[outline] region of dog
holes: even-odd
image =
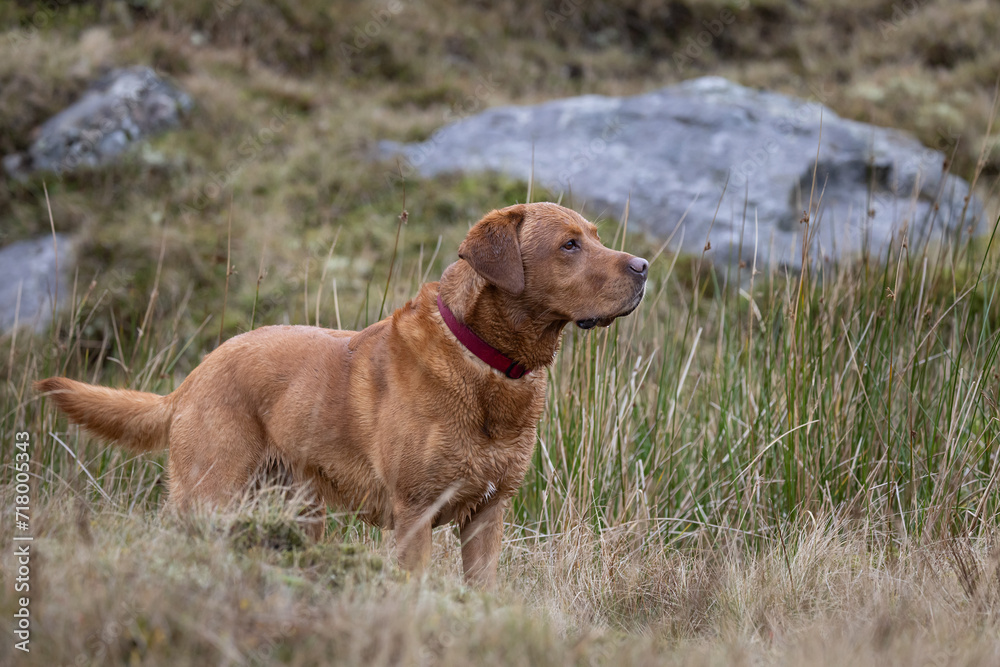
[[[35,383],[71,420],[95,435],[140,453],[169,447],[167,506],[182,510],[193,505],[222,506],[240,497],[263,467],[279,465],[313,493],[317,509],[327,506],[354,511],[366,522],[396,531],[397,557],[404,570],[421,571],[430,557],[432,528],[454,521],[459,527],[464,574],[469,581],[489,588],[495,582],[506,506],[522,482],[533,453],[546,390],[545,368],[553,362],[564,328],[572,322],[583,329],[607,325],[637,308],[645,292],[648,261],[601,245],[596,226],[574,211],[552,203],[533,203],[493,210],[473,226],[459,248],[459,259],[444,270],[440,281],[422,285],[416,297],[386,318],[358,332],[303,326],[267,326],[233,337],[206,356],[173,393],[165,395],[95,386],[56,376]]]

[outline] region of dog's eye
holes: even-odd
[[[562,245],[562,249],[571,251],[579,248],[580,247],[578,243],[575,239],[570,239]]]

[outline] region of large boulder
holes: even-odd
[[[967,206],[968,183],[943,171],[945,156],[902,132],[843,119],[821,104],[770,92],[752,90],[717,77],[705,77],[634,97],[617,98],[591,95],[554,101],[534,106],[494,108],[443,127],[421,144],[380,143],[382,157],[403,156],[404,172],[428,176],[457,171],[497,171],[524,180],[533,180],[558,193],[569,193],[593,213],[620,216],[629,202],[629,221],[664,239],[673,234],[677,248],[699,254],[710,242],[709,256],[722,261],[751,260],[756,245],[758,265],[770,262],[796,267],[801,265],[801,236],[808,228],[813,259],[841,257],[864,249],[878,253],[904,225],[916,237],[982,226],[982,208],[974,198]],[[809,226],[801,224],[811,196],[814,204]]]
[[[73,263],[74,255],[73,245],[68,238],[62,235],[43,235],[32,239],[19,241],[0,248],[0,333],[10,331],[15,325],[30,327],[39,332],[45,331],[51,321],[54,299],[58,299],[57,309],[68,300],[70,288],[66,278]]]
[[[34,171],[65,172],[81,167],[94,167],[109,163],[134,143],[178,125],[181,118],[192,106],[192,99],[146,66],[114,69],[93,84],[79,100],[42,124],[35,132],[34,141],[27,152],[4,157],[3,166],[9,174],[21,180]]]

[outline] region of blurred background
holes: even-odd
[[[54,227],[75,250],[77,293],[96,280],[93,295],[104,295],[85,336],[100,339],[112,320],[124,336],[136,335],[160,267],[154,317],[186,307],[182,333],[190,334],[210,315],[223,316],[227,336],[257,323],[305,322],[305,293],[321,284],[329,297],[336,280],[339,315],[345,328],[373,319],[375,285],[385,284],[401,209],[411,214],[399,242],[403,268],[434,279],[469,226],[487,210],[527,198],[527,183],[490,175],[447,176],[425,181],[408,172],[405,190],[395,162],[376,159],[378,140],[421,141],[447,122],[499,105],[534,103],[588,93],[616,96],[638,94],[707,74],[825,104],[845,118],[900,128],[953,158],[952,173],[971,179],[984,147],[1000,62],[1000,13],[991,1],[737,0],[498,2],[262,0],[125,0],[84,2],[14,0],[0,5],[0,157],[25,152],[37,138],[37,127],[75,101],[96,81],[117,67],[148,66],[191,98],[176,128],[155,134],[107,164],[52,173],[0,177],[0,246],[51,234],[43,185],[47,186]],[[986,177],[999,173],[1000,152],[990,151],[980,169]],[[558,198],[578,206],[569,194],[536,187],[532,199]],[[721,17],[732,17],[710,40],[699,39]],[[331,304],[323,303],[320,324],[336,324]],[[412,288],[412,282],[400,281],[400,299]],[[617,220],[621,211],[593,211]]]

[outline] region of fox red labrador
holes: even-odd
[[[267,326],[236,336],[208,355],[172,394],[164,395],[94,386],[64,378],[48,378],[35,385],[74,421],[93,433],[139,453],[169,447],[168,504],[179,509],[197,503],[218,506],[240,497],[263,468],[279,466],[312,492],[316,504],[351,510],[375,525],[396,530],[400,564],[411,570],[421,569],[429,559],[432,527],[454,521],[459,526],[465,577],[488,586],[495,580],[506,505],[522,482],[532,455],[545,396],[546,368],[554,359],[564,327],[571,322],[584,329],[605,325],[635,310],[644,295],[648,261],[601,245],[596,227],[576,212],[550,202],[512,206],[489,213],[471,229],[440,281],[422,285],[417,296],[390,316],[358,332],[303,326]]]

